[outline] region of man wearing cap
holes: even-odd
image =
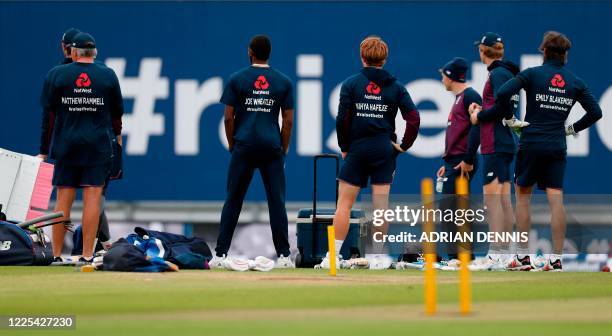
[[[495,114],[497,109],[506,110],[510,104],[510,99],[524,89],[527,101],[525,120],[531,124],[522,131],[515,172],[517,203],[516,210],[517,230],[521,232],[529,232],[531,227],[530,218],[530,203],[533,187],[536,183],[540,189],[545,190],[550,208],[553,246],[553,250],[541,268],[545,271],[562,271],[562,254],[565,237],[566,221],[565,209],[563,203],[563,183],[567,154],[566,135],[576,135],[581,131],[591,126],[602,117],[602,111],[595,98],[585,82],[577,77],[565,67],[571,42],[565,35],[554,31],[545,32],[540,48],[544,59],[543,65],[524,70],[498,90],[498,99],[489,110],[482,110],[478,115],[485,113]],[[529,269],[532,265],[528,249],[528,242],[519,243],[517,254],[509,261],[508,268]],[[577,101],[587,112],[581,119],[570,125],[564,125],[572,108]]]
[[[513,101],[507,108],[485,113],[474,114],[470,117],[473,124],[480,124],[480,138],[481,152],[483,156],[483,192],[487,209],[487,217],[490,232],[511,232],[513,224],[513,211],[510,197],[511,187],[511,167],[516,149],[515,139],[510,128],[506,126],[505,119],[512,120],[518,108],[518,95],[512,97]],[[492,106],[497,99],[497,92],[504,83],[511,79],[519,72],[519,68],[513,63],[503,59],[504,53],[504,46],[502,36],[489,31],[480,40],[475,42],[478,48],[481,61],[486,65],[489,75],[482,93],[482,106],[486,109]],[[490,245],[489,253],[481,266],[485,269],[503,269],[510,252],[507,244],[496,243]],[[470,113],[474,112],[478,104],[471,104]]]
[[[114,139],[121,144],[121,135],[123,107],[122,95],[117,77],[111,69],[94,62],[97,52],[95,40],[91,35],[81,32],[74,36],[70,47],[73,63],[57,66],[47,74],[41,95],[43,115],[54,115],[54,121],[48,131],[52,140],[41,145],[41,156],[46,159],[47,152],[56,161],[53,182],[57,189],[56,211],[64,211],[64,220],[70,219],[70,211],[76,195],[76,188],[83,189],[83,251],[80,263],[89,263],[93,256],[94,243],[100,214],[100,204],[102,191],[109,174],[111,159],[113,154],[112,143]],[[61,253],[66,229],[62,226],[53,226],[53,251],[56,261],[61,261]]]
[[[466,84],[466,76],[468,69],[468,62],[463,58],[455,57],[440,69],[443,83],[446,89],[455,95],[455,101],[448,117],[443,158],[444,163],[437,172],[438,180],[441,184],[441,188],[438,188],[438,192],[448,195],[454,195],[456,179],[460,176],[465,176],[469,184],[477,168],[477,150],[480,144],[480,125],[471,125],[469,111],[469,107],[473,102],[481,106],[482,102],[480,95],[472,88]],[[455,209],[455,198],[448,196],[441,200],[440,207],[444,209]],[[457,259],[457,251],[453,246],[449,246],[448,259]],[[451,232],[456,232],[457,229],[453,222],[449,222],[446,229]]]
[[[101,249],[108,249],[111,244],[111,240],[108,220],[104,208],[106,192],[110,178],[105,185],[101,199],[99,224],[96,238],[99,238],[100,243],[96,245],[96,250]],[[71,55],[71,46],[73,42],[73,38],[81,31],[76,28],[70,28],[63,33],[60,44],[64,58],[60,64],[68,64],[73,62]],[[44,114],[42,122],[41,152],[42,154],[43,148],[49,148],[49,143],[51,140],[51,130],[55,121],[55,115],[50,115],[54,112]],[[81,254],[82,247],[74,246],[72,254],[73,255]],[[46,156],[42,155],[40,156],[46,159]],[[59,261],[54,264],[60,264]]]
[[[221,98],[221,103],[225,104],[225,130],[231,156],[227,180],[227,197],[222,211],[216,249],[216,255],[209,264],[214,268],[231,267],[232,258],[226,258],[239,217],[244,199],[255,170],[259,170],[265,187],[268,204],[273,241],[277,256],[276,268],[294,268],[293,264],[289,257],[290,253],[288,237],[288,222],[285,204],[285,156],[289,148],[293,118],[294,103],[292,82],[287,76],[269,66],[268,62],[271,52],[271,42],[267,36],[257,35],[251,39],[248,49],[248,55],[252,65],[233,74],[228,81]],[[282,116],[282,129],[279,125],[279,112]]]
[[[466,84],[466,76],[468,65],[465,59],[457,57],[446,64],[440,71],[445,89],[455,94],[455,102],[449,114],[446,131],[445,148],[443,156],[444,164],[438,171],[437,176],[445,178],[441,193],[448,194],[455,194],[455,178],[463,174],[470,179],[474,173],[478,147],[480,143],[480,126],[470,124],[469,106],[473,103],[481,104],[482,100],[477,92]]]

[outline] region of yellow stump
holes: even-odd
[[[465,244],[460,247],[458,255],[460,261],[459,280],[459,308],[461,314],[466,315],[471,313],[471,302],[472,298],[470,273],[468,266],[470,259],[471,250],[469,244]],[[465,177],[461,177],[456,180],[456,193],[458,197],[458,207],[466,210],[469,206],[469,199],[467,198],[469,194],[468,186],[468,182]],[[468,231],[470,223],[467,223],[460,228],[461,232]]]
[[[329,255],[330,267],[329,272],[330,276],[336,276],[336,261],[335,254],[336,256],[335,245],[335,230],[333,225],[329,225],[327,228],[328,238],[328,247]]]
[[[436,311],[437,292],[436,285],[436,275],[434,265],[436,258],[435,244],[432,242],[425,242],[423,247],[424,249],[425,260],[424,283],[424,299],[425,307],[424,311],[426,315],[434,315]],[[425,210],[432,208],[433,198],[433,180],[429,178],[422,179],[421,188],[422,199]],[[423,225],[423,229],[429,236],[434,230],[434,225],[432,219],[427,215],[425,222]]]
[[[468,267],[470,260],[470,252],[460,252],[459,255],[460,262],[461,264],[459,274],[459,306],[461,314],[466,315],[471,313],[471,301],[472,297],[471,290],[471,284],[470,273]]]

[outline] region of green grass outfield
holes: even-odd
[[[330,278],[324,270],[276,270],[268,273],[213,271],[185,271],[161,274],[97,272],[93,273],[76,272],[73,267],[0,267],[0,315],[27,314],[74,314],[77,318],[77,330],[0,330],[2,335],[185,335],[373,335],[525,335],[610,335],[612,330],[612,275],[608,273],[473,272],[473,315],[465,317],[458,316],[458,291],[456,272],[438,272],[439,314],[435,317],[427,317],[422,314],[423,274],[419,271],[374,271],[360,270],[340,271],[337,278]]]

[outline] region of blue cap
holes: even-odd
[[[75,28],[70,28],[63,33],[61,41],[66,45],[71,45],[73,41],[73,38],[81,31]]]
[[[83,32],[79,32],[73,39],[72,44],[71,46],[75,48],[84,49],[92,49],[96,48],[96,46],[95,39],[90,34]]]
[[[499,34],[492,32],[487,32],[477,41],[473,42],[475,43],[473,44],[477,46],[481,44],[486,46],[491,47],[496,43],[504,43],[502,38]]]
[[[458,57],[455,57],[450,61],[443,66],[439,71],[452,80],[457,82],[466,83],[466,75],[468,68],[468,64],[466,59]]]

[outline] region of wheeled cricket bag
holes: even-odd
[[[332,225],[335,212],[335,208],[317,208],[317,162],[321,159],[331,159],[335,160],[335,177],[337,177],[339,170],[339,157],[335,154],[323,154],[314,156],[314,173],[313,204],[312,208],[303,208],[298,211],[297,226],[297,241],[298,253],[296,256],[296,266],[304,268],[312,267],[320,263],[327,253],[328,249],[327,226]],[[364,245],[366,234],[365,216],[363,210],[351,210],[349,231],[341,249],[340,253],[345,260],[364,256]],[[338,183],[335,179],[336,187],[336,194],[335,199],[337,205],[338,197]]]
[[[52,263],[53,259],[53,255],[50,240],[44,233],[41,228],[47,225],[52,225],[55,223],[47,224],[37,224],[48,220],[63,216],[61,213],[44,216],[18,224],[4,221],[0,221],[0,265],[28,266],[33,265],[48,265]]]

